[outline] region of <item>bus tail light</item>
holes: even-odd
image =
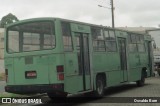
[[[64,68],[63,65],[59,65],[61,66],[57,66],[57,72],[64,72]]]
[[[5,77],[7,83],[8,81],[8,69],[5,69]]]
[[[64,73],[59,73],[58,76],[58,80],[64,80]]]

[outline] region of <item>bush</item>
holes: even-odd
[[[0,73],[0,81],[5,81],[5,73]]]

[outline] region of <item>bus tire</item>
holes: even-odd
[[[137,86],[139,87],[144,86],[145,82],[145,72],[143,71],[142,70],[141,79],[136,82]]]
[[[104,96],[104,92],[105,88],[104,90],[105,85],[104,81],[105,83],[103,76],[99,75],[98,75],[96,79],[96,87],[95,96],[98,97],[103,97]]]

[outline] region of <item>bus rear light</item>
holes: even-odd
[[[5,79],[7,83],[8,81],[8,69],[5,69]]]
[[[58,76],[58,80],[64,80],[64,73],[59,73]]]
[[[64,68],[63,65],[59,65],[61,66],[57,66],[57,72],[64,72]]]

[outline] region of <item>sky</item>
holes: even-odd
[[[110,0],[0,0],[0,19],[4,16],[10,13],[14,14],[20,20],[32,18],[45,17],[56,17],[73,20],[84,22],[101,25],[107,26],[111,26],[111,9],[100,7],[98,7],[98,5],[102,5],[106,7],[110,7]],[[139,26],[148,27],[159,27],[160,23],[160,0],[114,0],[114,5],[115,9],[114,14],[115,12],[115,26],[118,27],[127,27],[125,26],[132,27],[141,27]]]

